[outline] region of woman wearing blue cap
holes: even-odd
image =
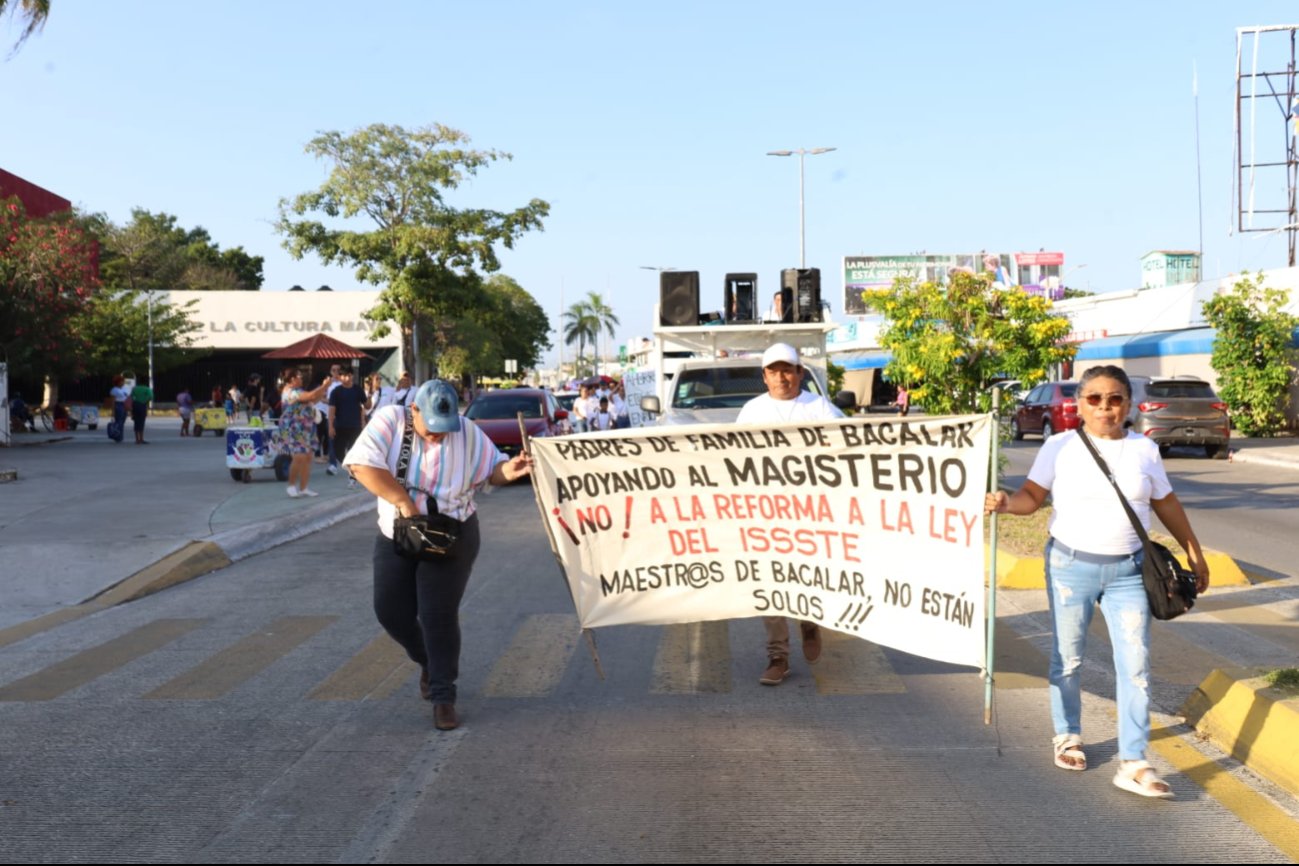
[[[390,404],[377,410],[344,461],[359,483],[378,497],[379,531],[374,550],[374,608],[380,624],[421,668],[421,697],[434,703],[434,726],[440,730],[455,729],[459,723],[455,707],[460,645],[458,610],[480,543],[474,494],[488,484],[505,485],[531,473],[531,457],[525,453],[508,460],[473,422],[460,416],[456,391],[450,384],[435,380],[422,384],[408,407]],[[414,559],[398,553],[392,541],[396,519],[438,513],[459,520],[458,538],[450,552],[432,559]],[[402,462],[406,466],[403,480],[399,480]],[[408,460],[399,459],[408,447]]]

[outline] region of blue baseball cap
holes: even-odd
[[[458,397],[455,389],[442,380],[430,380],[420,386],[414,398],[414,404],[428,430],[435,433],[451,433],[460,431],[461,422],[458,410]]]

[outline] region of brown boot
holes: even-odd
[[[822,648],[821,630],[817,624],[805,623],[800,623],[802,638],[802,649],[805,660],[810,664],[815,664],[821,658]]]
[[[458,727],[459,723],[458,717],[455,709],[455,705],[451,703],[438,703],[434,705],[434,725],[437,730],[452,730]]]
[[[774,657],[769,659],[769,664],[759,680],[760,684],[772,686],[778,685],[790,674],[789,664],[787,658],[776,658]]]

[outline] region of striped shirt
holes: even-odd
[[[431,444],[418,435],[413,436],[411,458],[405,483],[420,513],[429,514],[429,495],[435,496],[439,512],[463,521],[476,512],[474,493],[486,486],[496,466],[508,459],[495,446],[484,432],[468,419],[462,417],[460,432],[448,434],[439,444]],[[377,410],[344,460],[345,465],[387,469],[395,478],[405,427],[406,410],[402,406],[390,405]],[[393,522],[398,513],[397,507],[380,498],[378,502],[379,526],[385,536],[391,537]]]

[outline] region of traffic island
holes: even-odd
[[[1215,669],[1190,696],[1180,711],[1189,725],[1208,737],[1220,748],[1242,763],[1293,794],[1299,795],[1299,690],[1269,687],[1263,677],[1240,679]]]

